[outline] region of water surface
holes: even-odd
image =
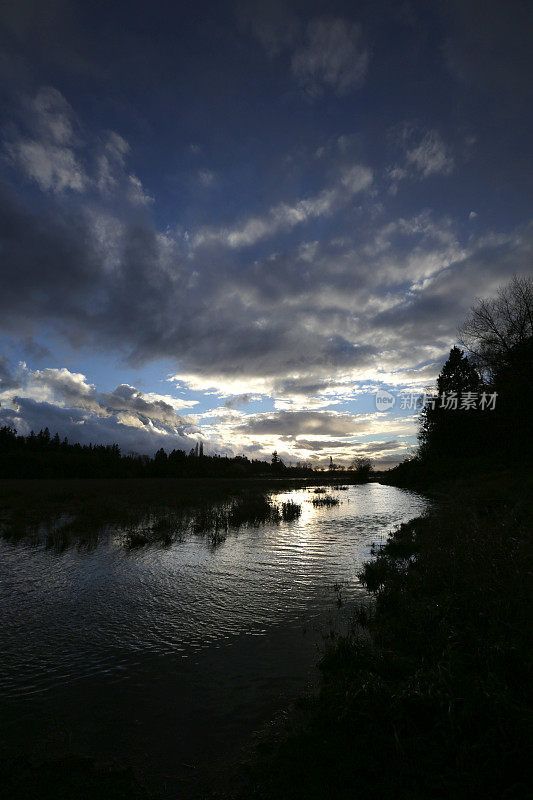
[[[120,533],[111,531],[95,549],[70,548],[62,553],[30,544],[0,542],[0,615],[2,745],[3,752],[51,756],[68,749],[140,766],[153,781],[171,791],[191,785],[218,758],[229,752],[316,678],[317,647],[328,628],[347,615],[363,591],[356,577],[374,542],[380,542],[397,525],[423,513],[428,501],[413,492],[373,483],[333,492],[341,504],[331,508],[314,508],[312,488],[275,495],[277,501],[290,499],[302,505],[302,515],[295,522],[242,527],[215,548],[202,536],[190,535],[168,547],[152,546],[131,550],[124,547]],[[344,604],[339,609],[339,590]]]

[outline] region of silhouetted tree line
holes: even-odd
[[[250,460],[244,455],[233,457],[204,454],[202,441],[188,452],[174,448],[169,454],[162,447],[153,457],[135,454],[122,455],[118,445],[83,445],[62,440],[57,433],[52,436],[47,428],[27,436],[18,435],[16,430],[6,426],[0,429],[0,478],[127,478],[150,477],[253,477],[285,474],[290,472],[293,477],[308,474],[309,470],[298,468],[287,469],[279,458],[274,464],[256,459]]]
[[[529,460],[533,435],[533,281],[529,279],[515,277],[508,286],[501,288],[493,300],[478,300],[461,330],[463,349],[454,346],[438,378],[436,394],[428,397],[421,414],[418,461],[435,465],[441,462],[472,458],[481,458],[502,464]]]

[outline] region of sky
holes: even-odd
[[[416,447],[417,411],[411,400],[431,387],[475,298],[491,296],[515,274],[532,274],[532,5],[527,2],[370,0],[366,2],[214,2],[20,0],[0,6],[0,421],[25,434],[46,426],[73,441],[119,444],[123,452],[153,453],[159,447],[189,449],[202,439],[206,452],[268,459],[275,449],[287,463],[349,464],[355,456],[368,456],[382,469],[399,462]],[[391,391],[396,403],[385,412],[375,407],[377,390]]]

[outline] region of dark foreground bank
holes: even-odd
[[[474,798],[525,798],[529,793],[531,775],[527,755],[531,729],[531,537],[533,482],[530,476],[509,471],[488,476],[464,477],[454,485],[439,484],[440,505],[431,513],[401,527],[363,570],[362,581],[375,598],[373,606],[361,607],[349,635],[333,639],[321,661],[322,680],[318,695],[302,704],[285,730],[262,742],[251,765],[246,766],[243,789],[224,796],[270,798]]]

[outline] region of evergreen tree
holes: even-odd
[[[478,452],[481,443],[483,422],[477,402],[483,385],[478,373],[462,350],[455,346],[451,350],[448,358],[437,380],[438,394],[429,398],[421,414],[421,425],[418,436],[420,445],[419,454],[423,459],[440,459],[462,455],[472,455]]]

